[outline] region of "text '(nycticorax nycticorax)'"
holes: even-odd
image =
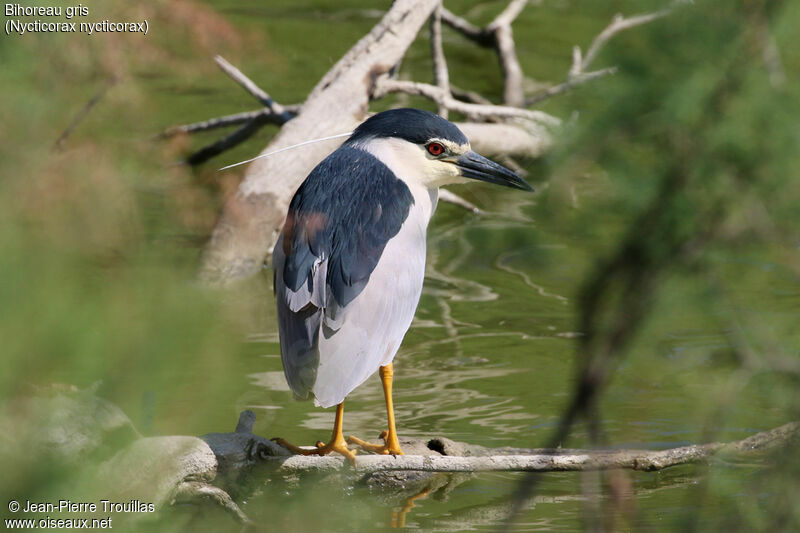
[[[392,399],[393,359],[410,325],[420,298],[425,270],[427,225],[436,207],[439,186],[475,179],[528,191],[533,188],[515,173],[473,152],[465,135],[452,123],[432,113],[414,109],[397,109],[378,113],[361,124],[345,142],[314,169],[293,196],[281,235],[272,253],[282,360],[286,378],[294,394],[302,400],[312,396],[321,407],[337,406],[332,438],[326,445],[318,441],[316,449],[302,449],[278,438],[274,440],[295,453],[310,455],[337,452],[354,461],[354,452],[347,447],[348,442],[379,453],[402,454],[396,431]],[[347,395],[380,368],[388,417],[388,430],[381,434],[385,444],[375,445],[350,436],[346,442],[342,434],[343,402]]]

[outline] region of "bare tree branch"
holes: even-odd
[[[504,75],[504,103],[509,106],[520,107],[524,106],[524,98],[523,85],[524,77],[522,69],[517,57],[511,24],[521,12],[526,5],[528,0],[512,0],[503,12],[487,27],[487,31],[494,35],[496,48]]]
[[[267,122],[258,117],[248,121],[242,126],[230,134],[215,142],[202,148],[191,155],[186,159],[186,163],[193,166],[204,162],[223,152],[228,150],[240,144],[250,138],[262,128]]]
[[[441,7],[441,13],[442,21],[449,26],[471,40],[483,46],[491,46],[492,42],[491,36],[482,29],[472,24],[465,19],[454,14],[444,7]]]
[[[258,110],[234,114],[189,124],[169,127],[158,136],[162,138],[167,138],[182,134],[190,134],[222,128],[245,123],[255,119],[263,120],[267,123],[278,125],[282,125],[286,122],[283,115],[277,115],[267,108],[263,108]],[[299,108],[299,104],[290,106],[285,106],[284,110],[294,116]]]
[[[505,105],[520,107],[524,106],[524,101],[523,82],[524,78],[522,70],[517,57],[513,36],[513,32],[510,25],[503,25],[498,28],[495,33],[497,41],[497,48],[505,78],[504,93],[504,101]]]
[[[296,116],[301,106],[294,106],[284,107],[276,102],[250,79],[221,56],[217,56],[213,59],[221,69],[266,107],[261,110],[225,116],[197,123],[167,128],[161,135],[162,139],[183,133],[192,133],[240,124],[244,124],[240,128],[221,139],[204,147],[187,157],[186,162],[191,165],[198,165],[240,144],[250,138],[266,124],[283,125]]]
[[[565,81],[530,97],[525,100],[525,105],[530,106],[549,98],[569,91],[576,87],[593,80],[613,74],[617,71],[616,67],[611,67],[589,72],[587,70],[602,48],[613,36],[622,31],[645,24],[669,14],[672,9],[667,8],[657,12],[629,17],[624,17],[620,14],[615,15],[610,24],[599,33],[592,41],[585,55],[579,46],[573,47],[572,63]]]
[[[214,59],[217,65],[227,74],[250,94],[277,115],[286,115],[284,121],[290,120],[291,118],[283,107],[272,99],[271,97],[240,71],[221,56],[217,55]]]
[[[552,139],[546,128],[538,128],[532,129],[509,123],[495,123],[457,122],[458,126],[470,141],[472,148],[480,153],[492,156],[512,156],[537,157],[545,153],[552,145]]]
[[[505,106],[474,104],[460,101],[445,93],[438,87],[428,84],[416,82],[389,79],[388,77],[382,77],[376,82],[373,97],[378,98],[390,93],[400,92],[425,97],[454,111],[464,114],[474,120],[486,120],[491,118],[524,119],[546,126],[558,126],[562,121],[542,111],[528,110]]]
[[[517,58],[511,25],[527,4],[528,0],[511,0],[497,17],[484,28],[479,28],[436,4],[425,0],[397,0],[385,17],[322,78],[301,107],[293,109],[281,106],[244,74],[219,56],[216,61],[220,68],[265,106],[266,110],[237,114],[169,129],[164,135],[202,131],[241,123],[240,129],[189,157],[192,163],[203,161],[248,138],[266,123],[283,125],[280,131],[262,154],[310,139],[348,131],[366,117],[368,101],[393,93],[423,96],[435,102],[440,114],[459,113],[467,118],[465,133],[476,149],[497,156],[537,156],[552,144],[549,128],[560,125],[560,119],[536,110],[522,109],[523,105],[565,92],[578,85],[611,73],[613,69],[585,72],[586,68],[606,41],[618,31],[654,19],[658,14],[616,20],[593,41],[586,59],[576,50],[572,77],[525,102],[522,90],[523,75]],[[249,167],[238,193],[229,199],[204,255],[203,279],[221,281],[249,275],[257,271],[268,256],[292,193],[314,165],[338,144],[324,141],[304,149],[302,158],[279,155],[256,161]],[[441,21],[481,46],[492,47],[497,51],[504,77],[504,106],[494,105],[481,95],[451,87],[442,43]],[[398,65],[422,23],[433,15],[430,26],[435,85],[392,79]]]
[[[479,214],[483,212],[476,206],[467,200],[446,189],[440,189],[439,194],[439,200],[443,202],[447,202],[463,208],[475,214]]]
[[[522,107],[524,103],[524,97],[523,86],[524,76],[517,57],[511,25],[527,4],[529,0],[512,0],[500,14],[489,24],[483,28],[478,28],[462,18],[443,8],[442,9],[442,20],[449,26],[471,40],[484,47],[495,47],[504,77],[504,104],[508,106]]]
[[[491,101],[478,93],[474,91],[466,90],[456,87],[451,84],[450,89],[453,96],[458,99],[466,102],[484,105],[494,105]]]
[[[502,26],[504,26],[512,24],[522,11],[527,4],[529,0],[511,0],[504,10],[487,26],[487,31],[491,32]]]
[[[430,21],[430,42],[434,73],[434,79],[436,86],[440,88],[445,95],[450,96],[449,74],[442,44],[441,23],[441,4],[434,12]],[[448,108],[439,102],[437,106],[437,111],[439,115],[446,119],[448,118]]]
[[[583,73],[591,64],[601,49],[613,36],[622,31],[645,24],[662,17],[670,13],[672,9],[668,8],[663,10],[652,13],[628,17],[624,17],[620,14],[616,15],[608,26],[599,34],[595,38],[590,45],[579,67],[578,73]]]
[[[367,116],[369,101],[391,93],[422,96],[435,102],[441,115],[458,112],[467,118],[466,133],[474,148],[496,156],[537,156],[551,145],[551,134],[548,128],[560,125],[559,118],[523,107],[569,90],[579,85],[614,72],[613,68],[586,72],[587,68],[603,45],[617,32],[655,19],[668,11],[624,19],[618,16],[593,41],[585,58],[576,47],[572,68],[566,81],[526,100],[522,91],[524,77],[517,58],[511,25],[529,2],[525,0],[510,0],[500,14],[489,24],[481,29],[430,0],[396,0],[381,21],[327,72],[301,106],[283,107],[239,70],[219,56],[214,59],[219,67],[266,108],[167,129],[162,136],[196,132],[234,125],[242,125],[235,132],[190,156],[189,161],[195,165],[249,138],[265,124],[277,124],[283,127],[262,153],[352,129]],[[203,278],[209,281],[226,281],[258,272],[274,243],[292,193],[312,167],[339,144],[327,141],[305,147],[301,157],[280,154],[251,163],[237,193],[229,198],[204,254]],[[452,87],[442,45],[441,26],[443,22],[472,41],[497,52],[504,78],[504,106],[495,105],[479,94]],[[420,28],[433,14],[430,28],[435,84],[396,80],[397,67]]]
[[[530,106],[537,103],[554,96],[562,94],[567,92],[578,86],[601,77],[611,75],[617,72],[617,67],[611,67],[586,73],[580,73],[569,76],[566,81],[533,95],[525,100],[525,105]]]
[[[758,433],[742,440],[726,443],[717,442],[655,451],[643,450],[588,450],[546,449],[530,450],[528,454],[477,456],[406,455],[402,456],[380,455],[362,455],[356,457],[355,470],[359,475],[387,471],[465,472],[508,471],[546,472],[561,471],[585,471],[615,469],[629,469],[643,471],[656,471],[679,465],[706,462],[720,455],[739,457],[758,455],[770,450],[794,444],[800,436],[800,422],[792,422],[771,430]],[[350,464],[343,456],[296,456],[287,457],[283,456],[267,460],[280,462],[280,470],[292,473],[334,471],[350,468]]]

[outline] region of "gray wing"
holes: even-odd
[[[283,237],[280,237],[273,252],[274,286],[276,295],[282,360],[286,379],[295,396],[307,400],[316,380],[316,370],[319,363],[318,340],[324,306],[312,303],[311,294],[304,285],[296,292],[289,290],[283,280],[285,257],[282,245]],[[315,283],[316,287],[324,286],[324,277],[321,283]]]
[[[355,299],[361,295],[383,254],[387,244],[401,229],[414,200],[408,187],[371,154],[345,145],[323,161],[307,178],[293,197],[282,233],[272,253],[282,358],[286,379],[297,397],[307,398],[312,391],[320,403],[327,405],[317,392],[321,360],[331,351],[326,346],[321,353],[320,335],[330,338],[343,326]],[[347,366],[346,356],[342,356],[342,365]]]

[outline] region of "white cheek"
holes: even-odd
[[[426,185],[438,187],[449,184],[457,183],[461,183],[466,180],[460,175],[458,167],[452,163],[427,159]]]
[[[427,188],[436,188],[443,185],[466,182],[464,178],[460,176],[458,168],[455,164],[429,158],[419,146],[397,139],[371,139],[359,146],[373,154],[393,171],[399,178],[408,183],[421,185]]]

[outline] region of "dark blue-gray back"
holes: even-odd
[[[275,286],[278,308],[282,355],[287,378],[292,389],[299,397],[306,398],[313,385],[319,357],[317,352],[318,336],[324,315],[345,307],[362,291],[376,266],[388,241],[398,233],[414,201],[410,189],[393,172],[370,153],[345,144],[318,165],[305,180],[293,197],[282,233],[274,251]]]

